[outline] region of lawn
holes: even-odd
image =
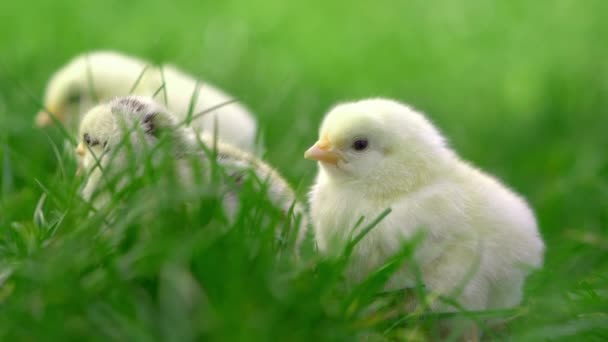
[[[283,174],[304,198],[317,167],[302,154],[316,139],[319,122],[329,107],[341,101],[378,96],[396,98],[428,114],[463,158],[493,174],[527,198],[536,213],[547,247],[545,267],[528,279],[524,304],[515,311],[494,314],[511,319],[508,331],[484,336],[520,340],[608,340],[608,20],[608,2],[600,0],[424,1],[175,1],[1,1],[0,13],[0,340],[279,340],[422,340],[436,336],[438,315],[393,315],[376,294],[382,275],[356,289],[346,288],[340,276],[341,262],[322,260],[312,253],[304,261],[291,258],[273,242],[277,222],[250,214],[231,224],[211,209],[217,200],[212,191],[204,194],[199,207],[183,207],[183,198],[158,184],[168,200],[157,203],[137,202],[146,193],[134,194],[129,210],[119,211],[116,227],[106,232],[101,215],[90,215],[78,195],[79,185],[70,151],[58,129],[37,130],[33,124],[47,78],[71,57],[88,50],[113,49],[158,62],[170,62],[231,92],[256,113],[265,147],[263,158]],[[265,212],[252,192],[248,197],[256,211]]]

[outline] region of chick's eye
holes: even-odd
[[[368,140],[366,139],[358,139],[354,141],[352,147],[357,151],[361,151],[365,150],[368,146]]]
[[[68,96],[67,101],[68,103],[73,104],[79,103],[81,99],[81,94],[77,92],[73,92],[75,93],[72,93]]]
[[[88,133],[85,133],[83,136],[83,138],[84,142],[88,145],[90,145],[91,141],[90,137]]]

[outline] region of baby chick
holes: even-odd
[[[167,107],[180,121],[184,121],[190,112],[194,115],[216,107],[211,113],[193,118],[191,125],[196,131],[211,133],[214,129],[214,120],[218,125],[218,137],[223,141],[249,151],[254,150],[256,130],[256,122],[251,113],[243,106],[237,103],[231,103],[232,97],[211,85],[197,80],[174,67],[166,64],[159,67],[142,60],[110,51],[97,51],[77,56],[53,75],[47,85],[44,98],[44,107],[72,131],[76,131],[80,116],[100,101],[106,101],[116,96],[126,96],[130,94],[155,96],[157,100],[166,102]],[[44,110],[36,115],[36,125],[43,127],[53,123],[50,115]]]
[[[318,175],[310,193],[311,217],[319,250],[329,254],[340,250],[352,234],[356,221],[363,215],[366,223],[373,220],[387,208],[393,209],[388,216],[367,234],[355,248],[347,272],[354,281],[360,280],[397,253],[404,242],[421,232],[424,240],[417,246],[413,261],[419,266],[425,287],[433,293],[453,298],[468,310],[514,307],[520,303],[523,283],[529,271],[542,265],[544,247],[533,213],[524,200],[495,179],[462,160],[447,145],[442,135],[423,115],[404,105],[388,99],[369,99],[335,106],[325,117],[321,126],[319,139],[305,154],[305,158],[319,161]],[[415,286],[415,278],[410,268],[404,266],[387,284],[387,289],[399,289]],[[438,300],[431,304],[433,310],[455,310],[450,306]]]
[[[195,185],[195,175],[189,157],[196,157],[210,165],[209,158],[205,153],[201,143],[207,146],[209,151],[215,148],[217,164],[221,165],[237,186],[241,184],[252,174],[262,182],[268,197],[275,206],[287,214],[293,210],[295,219],[299,220],[301,227],[306,225],[303,208],[296,200],[295,194],[285,180],[272,168],[262,161],[243,151],[230,145],[215,141],[206,135],[199,139],[193,130],[178,124],[174,116],[165,108],[150,98],[137,96],[129,96],[111,100],[95,107],[85,114],[80,125],[79,142],[76,152],[82,159],[82,165],[88,176],[87,181],[82,191],[83,199],[92,200],[94,207],[101,208],[110,200],[110,195],[107,191],[97,192],[104,189],[102,184],[108,180],[117,181],[113,177],[123,175],[117,182],[118,189],[130,181],[129,175],[124,175],[125,168],[134,165],[146,166],[143,160],[146,150],[150,151],[160,141],[161,137],[168,138],[175,158],[179,177],[186,187]],[[225,208],[229,215],[237,212],[239,203],[238,194],[228,193],[224,199]]]

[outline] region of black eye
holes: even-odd
[[[88,133],[85,133],[83,136],[83,140],[87,145],[92,147],[98,145],[99,143],[99,141],[95,139],[92,139]],[[104,142],[104,146],[105,148],[105,144]]]
[[[352,146],[356,151],[361,151],[365,150],[368,146],[368,140],[366,139],[358,139],[356,140],[355,140]]]
[[[67,102],[71,104],[76,104],[80,102],[81,100],[81,94],[78,92],[71,92],[67,98]]]

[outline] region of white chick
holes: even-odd
[[[351,235],[356,222],[362,215],[368,223],[389,207],[393,211],[364,237],[355,248],[347,272],[352,280],[359,281],[397,252],[404,242],[422,231],[424,238],[417,248],[413,259],[420,269],[425,287],[432,293],[452,297],[468,310],[514,307],[522,300],[522,285],[529,271],[542,265],[544,247],[533,213],[524,200],[495,179],[460,159],[447,145],[442,135],[424,116],[405,105],[386,99],[369,99],[335,106],[325,117],[320,128],[320,138],[305,154],[305,158],[319,161],[319,171],[310,195],[311,217],[319,250],[328,254],[339,252]],[[416,285],[412,269],[403,266],[389,281],[387,289],[400,289]],[[437,300],[430,307],[438,311],[453,311],[454,307]]]
[[[67,126],[70,131],[76,131],[82,115],[100,101],[106,101],[117,96],[137,95],[154,96],[159,102],[166,103],[168,109],[181,121],[185,120],[189,112],[195,115],[215,107],[219,107],[208,114],[200,115],[191,122],[191,126],[198,132],[210,133],[214,131],[214,121],[217,120],[218,137],[223,141],[249,151],[254,149],[256,134],[256,121],[250,112],[242,105],[230,102],[233,98],[210,84],[195,79],[170,65],[155,66],[148,62],[132,57],[109,51],[100,51],[84,54],[76,57],[60,69],[52,76],[47,85],[44,98],[44,108],[54,115]],[[54,123],[47,111],[40,111],[36,117],[36,124],[41,127]],[[164,80],[164,90],[161,89]]]
[[[165,108],[148,97],[129,96],[115,99],[97,106],[85,114],[80,125],[80,140],[76,151],[82,158],[82,165],[88,177],[82,192],[83,198],[93,201],[93,205],[98,209],[104,206],[110,198],[110,194],[101,185],[107,181],[117,181],[112,178],[119,175],[118,188],[130,181],[130,175],[124,172],[127,166],[138,165],[143,169],[147,164],[142,162],[146,150],[150,151],[159,141],[164,136],[168,137],[174,152],[180,180],[187,187],[195,183],[195,171],[187,158],[191,156],[199,156],[203,162],[210,162],[194,131],[179,125],[173,115]],[[202,142],[212,151],[214,147],[217,154],[217,163],[221,165],[238,186],[253,174],[262,182],[272,203],[288,214],[293,205],[294,219],[305,225],[307,221],[302,206],[296,201],[296,197],[289,185],[276,171],[265,163],[249,154],[230,145],[214,141],[208,137],[201,137]],[[229,215],[233,215],[238,209],[238,194],[228,193],[224,203]]]

